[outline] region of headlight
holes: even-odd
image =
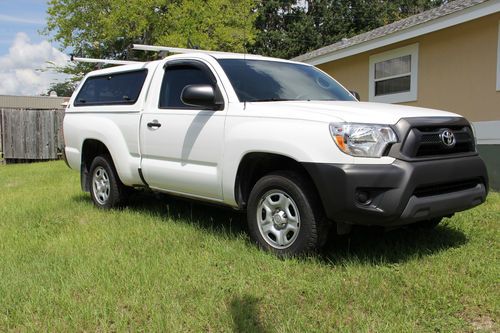
[[[353,156],[366,157],[381,157],[389,144],[397,142],[397,137],[392,128],[386,125],[349,123],[330,123],[330,132],[337,146],[345,153]]]

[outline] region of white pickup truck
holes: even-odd
[[[487,196],[488,180],[485,165],[476,152],[473,130],[469,122],[457,114],[423,108],[360,102],[347,90],[321,70],[306,64],[258,56],[216,53],[193,53],[170,56],[162,60],[97,70],[88,74],[70,99],[64,120],[65,158],[70,167],[80,171],[83,191],[89,191],[96,207],[110,208],[124,203],[129,189],[139,187],[228,206],[246,211],[250,236],[261,247],[281,255],[295,255],[316,249],[324,243],[327,228],[333,225],[343,233],[353,224],[388,226],[410,225],[435,226],[442,218],[481,204]]]

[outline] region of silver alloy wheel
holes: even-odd
[[[266,242],[273,247],[277,249],[284,249],[292,245],[297,238],[300,228],[300,214],[297,206],[293,199],[286,193],[280,190],[272,190],[265,193],[261,198],[257,207],[257,220],[260,233]]]
[[[110,183],[108,174],[106,170],[101,166],[97,166],[94,171],[92,178],[92,187],[94,196],[98,203],[102,205],[106,204],[108,200],[110,192]]]

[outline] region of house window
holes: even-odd
[[[499,91],[500,91],[500,22],[499,20],[498,29],[498,37],[497,56],[497,71],[496,86],[496,90]]]
[[[395,103],[417,101],[417,94],[418,56],[418,44],[414,44],[409,46],[374,55],[369,58],[369,100],[375,102]]]

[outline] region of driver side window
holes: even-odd
[[[190,105],[184,104],[181,99],[181,94],[183,90],[187,85],[204,84],[212,85],[213,83],[207,72],[196,66],[184,65],[180,65],[181,66],[166,67],[163,79],[160,96],[159,108],[166,109],[198,109]]]

